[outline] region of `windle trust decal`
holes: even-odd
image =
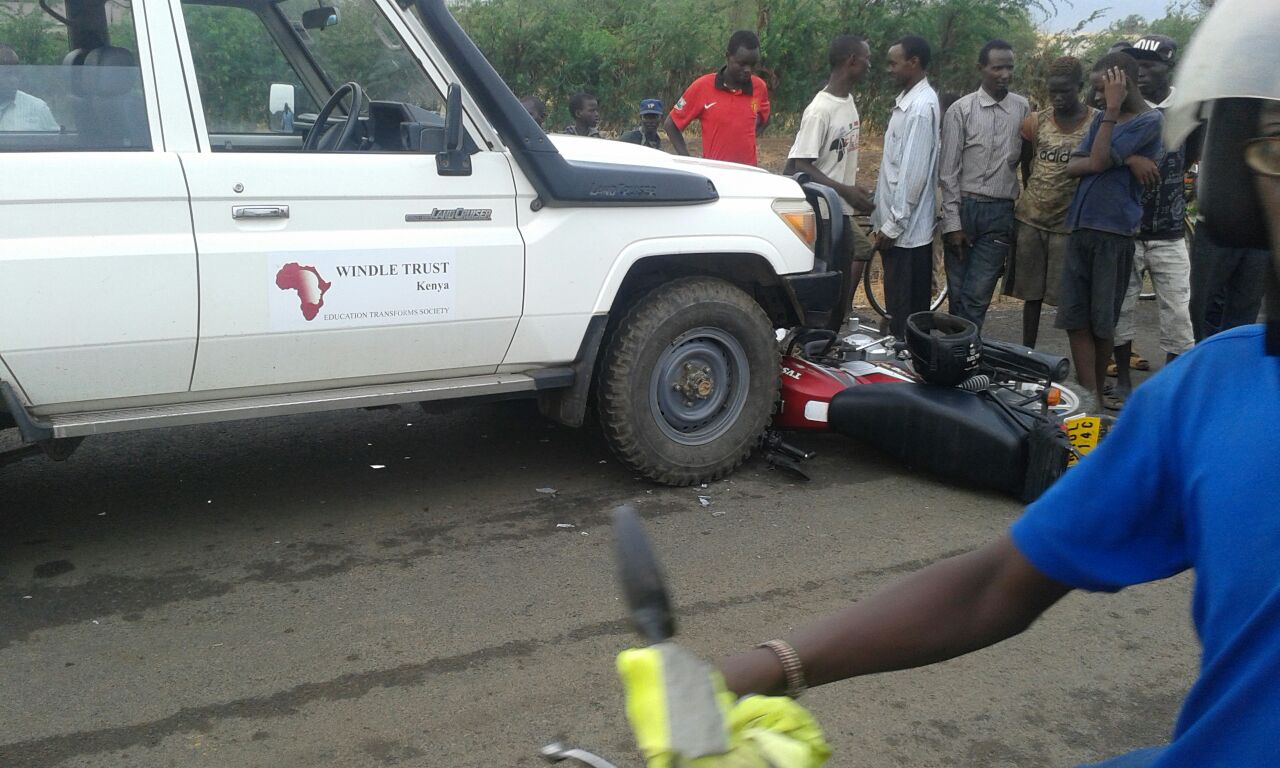
[[[350,253],[322,252],[279,254],[267,257],[267,285],[271,326],[273,330],[328,328],[407,324],[451,320],[455,311],[455,269],[453,249],[428,249],[419,251],[393,250],[360,252],[355,259]]]

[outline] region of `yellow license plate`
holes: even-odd
[[[1092,451],[1109,431],[1115,420],[1113,417],[1084,414],[1067,418],[1064,423],[1069,442],[1078,454],[1079,458],[1073,453],[1068,455],[1068,467],[1073,466],[1085,455]]]

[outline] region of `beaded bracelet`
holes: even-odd
[[[786,684],[785,695],[791,698],[798,698],[807,688],[804,677],[802,664],[795,650],[785,641],[776,639],[761,643],[758,647],[767,648],[775,654],[783,668]]]

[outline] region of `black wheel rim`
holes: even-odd
[[[887,302],[881,300],[874,289],[873,273],[875,268],[871,265],[878,263],[881,285],[883,290],[883,256],[877,252],[866,265],[863,278],[864,292],[872,309],[887,321],[893,319],[886,307]],[[947,297],[948,290],[946,282],[945,269],[935,264],[932,272],[930,310],[936,310],[943,304]]]
[[[689,330],[677,337],[661,354],[654,367],[649,389],[650,408],[656,423],[666,437],[683,445],[694,446],[706,444],[720,437],[736,423],[746,404],[750,367],[745,350],[735,338],[720,329],[703,327]]]

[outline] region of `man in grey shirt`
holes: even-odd
[[[874,201],[876,206],[871,219],[875,249],[881,252],[884,266],[884,288],[891,332],[900,340],[904,339],[907,316],[915,312],[928,310],[931,294],[933,240],[936,223],[936,179],[940,123],[938,99],[927,78],[927,69],[931,56],[930,46],[923,38],[909,35],[900,39],[888,50],[888,71],[890,79],[900,90],[885,132],[883,152]]]
[[[1021,125],[1031,111],[1027,99],[1008,90],[1014,67],[1014,53],[1009,43],[995,39],[984,45],[977,59],[982,82],[978,90],[959,99],[948,109],[943,122],[939,180],[942,196],[942,216],[950,313],[971,321],[981,328],[997,282],[1013,243],[1014,201],[1019,195],[1017,168],[1021,151]]]

